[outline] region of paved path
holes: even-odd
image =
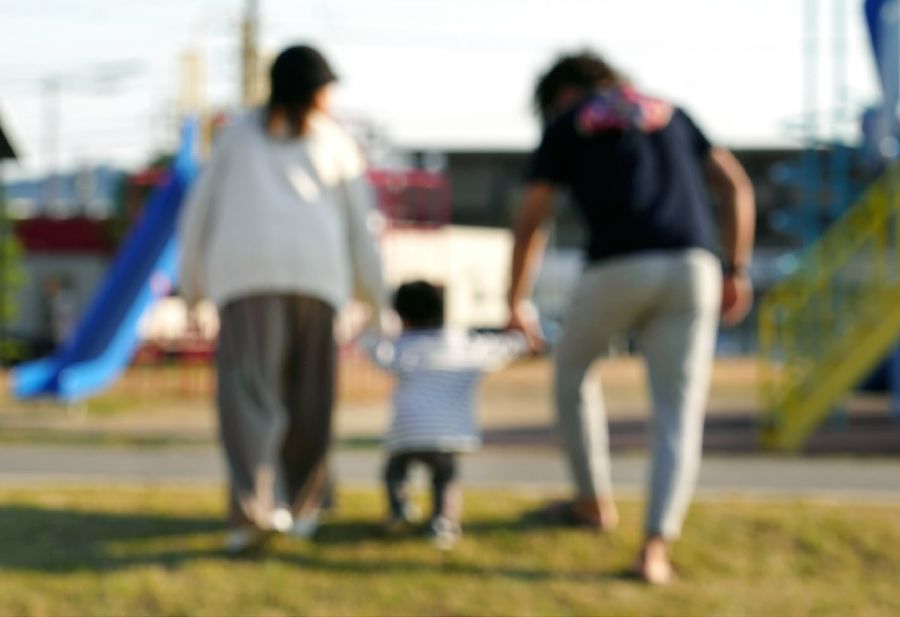
[[[48,445],[7,445],[0,446],[0,486],[19,486],[40,483],[129,483],[148,484],[171,483],[218,483],[224,478],[224,468],[218,449],[207,446],[164,448],[93,447]],[[699,493],[714,497],[731,495],[774,495],[900,502],[900,459],[729,457],[707,456],[702,467]],[[505,487],[543,491],[564,491],[567,485],[566,469],[559,453],[549,449],[489,448],[463,459],[463,476],[466,485],[476,487]],[[381,454],[374,450],[339,450],[335,457],[335,467],[340,482],[352,485],[376,486],[382,462]],[[641,490],[646,470],[646,458],[637,456],[619,456],[614,459],[614,483],[625,493]]]
[[[218,431],[214,411],[188,408],[106,416],[87,416],[68,413],[0,413],[0,442],[73,444],[112,443],[139,445],[215,445]],[[897,457],[900,453],[900,423],[893,421],[884,409],[856,410],[840,423],[827,421],[810,436],[804,448],[805,453],[836,455],[858,454]],[[725,413],[721,411],[707,416],[704,431],[704,450],[711,455],[754,455],[760,453],[758,414],[752,411]],[[552,419],[498,422],[495,417],[483,430],[484,443],[490,446],[502,446],[546,448],[557,443]],[[361,409],[339,412],[335,436],[338,440],[372,447],[378,445],[387,422],[386,410],[381,408]],[[647,418],[642,416],[611,418],[609,422],[610,447],[614,452],[625,453],[645,450],[647,446]]]

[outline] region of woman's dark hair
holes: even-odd
[[[555,103],[560,92],[567,87],[576,87],[589,91],[601,86],[618,84],[624,82],[623,76],[600,56],[590,51],[585,51],[577,54],[563,56],[545,73],[538,80],[534,95],[534,109],[545,123],[552,119]]]
[[[440,289],[423,280],[403,283],[395,292],[393,300],[393,307],[404,322],[412,329],[439,327],[443,325],[444,317],[444,306],[443,295]]]
[[[322,54],[312,47],[300,45],[287,48],[278,55],[270,70],[270,79],[271,89],[267,107],[270,114],[277,108],[285,111],[291,124],[292,133],[298,132],[303,126],[318,90],[325,85],[338,79],[329,64]]]

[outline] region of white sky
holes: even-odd
[[[529,105],[534,78],[559,52],[588,47],[602,52],[645,90],[682,103],[714,140],[733,146],[769,146],[791,142],[790,124],[799,121],[803,112],[804,0],[259,0],[262,20],[261,44],[269,54],[293,42],[312,42],[323,49],[342,77],[337,103],[344,115],[367,118],[383,128],[394,143],[406,146],[493,148],[530,148],[538,136]],[[202,50],[207,62],[207,93],[211,103],[230,104],[237,102],[239,22],[242,0],[0,0],[0,112],[24,156],[20,171],[35,172],[47,164],[45,99],[40,85],[51,76],[63,78],[60,159],[66,168],[77,162],[107,162],[129,166],[140,164],[173,138],[173,101],[177,98],[180,54],[193,46]],[[819,107],[824,110],[822,130],[831,133],[838,104],[830,53],[839,43],[835,31],[846,32],[846,114],[849,120],[839,131],[850,136],[860,108],[878,99],[877,86],[862,17],[862,0],[816,0],[820,13]],[[92,78],[105,64],[134,61],[144,68],[114,89],[91,85]],[[833,15],[843,5],[842,28],[834,28]]]

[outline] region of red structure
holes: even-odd
[[[443,174],[418,169],[401,171],[374,169],[369,171],[369,178],[375,190],[378,205],[391,227],[437,228],[449,224],[451,212],[449,183]]]
[[[114,243],[103,221],[85,217],[56,218],[44,216],[15,221],[15,233],[26,254],[40,253],[59,254],[90,254],[111,255],[115,249]]]

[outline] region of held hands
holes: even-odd
[[[402,325],[400,319],[392,309],[384,307],[385,308],[373,308],[362,318],[357,314],[354,319],[348,319],[346,314],[342,320],[339,320],[336,329],[336,339],[339,344],[354,343],[360,343],[372,339],[387,339],[394,338],[402,331]]]
[[[505,330],[520,331],[525,337],[530,350],[534,353],[540,352],[544,346],[544,339],[542,330],[539,322],[537,310],[530,301],[520,301],[514,307],[510,309],[510,318]]]
[[[382,308],[372,311],[370,318],[369,327],[382,337],[387,338],[393,338],[399,335],[402,329],[402,324],[400,318],[394,310],[389,308]]]
[[[726,274],[723,278],[721,312],[721,322],[727,326],[734,326],[740,323],[747,315],[752,307],[753,299],[753,290],[752,283],[748,275],[742,272]]]

